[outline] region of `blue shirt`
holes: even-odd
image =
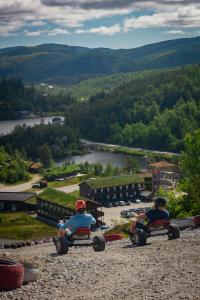
[[[169,217],[169,212],[167,210],[151,209],[146,212],[146,216],[148,220],[148,223],[150,223],[157,220],[167,220]]]
[[[71,232],[73,235],[77,229],[81,227],[91,228],[90,227],[90,226],[96,224],[96,220],[95,219],[91,214],[86,214],[88,213],[83,214],[77,213],[69,219],[70,220],[64,223],[65,224],[60,224],[60,229],[64,229],[68,228]]]

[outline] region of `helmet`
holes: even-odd
[[[76,211],[81,209],[85,209],[86,207],[86,202],[83,200],[77,200],[75,206]]]
[[[163,197],[157,197],[155,200],[155,206],[156,208],[166,206],[167,200]]]

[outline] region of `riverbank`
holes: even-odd
[[[178,153],[163,151],[139,148],[135,148],[124,146],[110,144],[102,143],[95,142],[83,139],[81,139],[81,142],[90,149],[92,150],[103,151],[107,152],[124,154],[129,155],[139,156],[153,158],[156,160],[164,159],[172,161],[177,161],[180,154]]]
[[[182,232],[180,239],[170,241],[165,237],[158,237],[150,239],[148,243],[145,247],[132,247],[130,241],[127,239],[106,244],[106,248],[104,252],[96,252],[90,247],[84,247],[70,248],[68,255],[58,256],[56,253],[55,246],[52,244],[37,245],[33,247],[10,250],[6,257],[11,258],[18,257],[19,260],[34,262],[37,266],[39,270],[39,277],[38,281],[23,285],[21,289],[5,292],[0,292],[0,297],[2,300],[11,299],[29,299],[33,300],[44,299],[59,299],[63,300],[67,298],[72,300],[95,299],[99,300],[104,299],[124,299],[131,300],[135,299],[152,300],[176,300],[180,299],[195,300],[200,300],[199,289],[200,284],[199,267],[199,257],[197,254],[200,250],[200,230]],[[0,250],[0,255],[6,252],[4,250]]]

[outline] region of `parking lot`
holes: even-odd
[[[135,203],[128,206],[122,206],[107,208],[103,207],[102,210],[104,213],[104,221],[107,225],[111,226],[112,220],[112,219],[121,218],[120,216],[120,212],[123,210],[130,210],[128,209],[134,208],[153,207],[154,203],[152,202],[150,202],[146,203],[142,202],[140,203]],[[125,220],[124,217],[123,220]],[[126,219],[127,221],[129,220],[127,219]]]

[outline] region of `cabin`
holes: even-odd
[[[82,197],[86,197],[95,201],[103,205],[109,202],[115,202],[123,200],[124,201],[133,200],[139,198],[141,192],[145,187],[144,180],[141,176],[133,175],[128,175],[126,176],[117,176],[97,178],[92,178],[84,181],[79,184],[80,190],[80,194]]]
[[[162,161],[154,163],[153,163],[149,165],[152,175],[152,191],[155,192],[160,186],[164,188],[165,189],[174,189],[179,181],[180,177],[180,174],[177,165],[174,164],[166,161]]]
[[[36,174],[40,172],[42,168],[42,164],[40,163],[31,163],[29,167],[29,172],[33,174]]]
[[[26,211],[36,211],[36,206],[33,204],[27,202],[29,201],[37,195],[35,193],[17,192],[0,192],[0,212],[7,212]]]
[[[42,193],[37,196],[37,213],[38,217],[41,217],[51,221],[57,222],[61,219],[68,219],[75,214],[75,202],[81,198],[69,193],[67,194],[63,192],[51,189],[47,189]],[[100,227],[103,222],[103,218],[104,214],[101,209],[102,206],[98,203],[94,201],[84,198],[87,208],[87,212],[93,215],[97,222],[95,227]]]

